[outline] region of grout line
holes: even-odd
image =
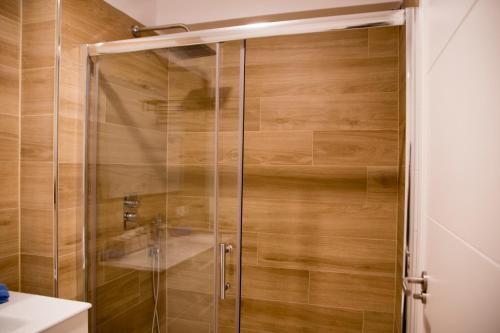
[[[18,82],[18,150],[18,173],[17,177],[18,183],[18,228],[18,291],[21,291],[21,223],[21,126],[22,104],[22,76],[23,72],[22,65],[22,55],[23,33],[23,0],[20,0],[20,11],[19,15],[20,19],[19,24],[19,41]]]
[[[434,66],[438,61],[449,45],[454,37],[460,29],[462,25],[468,17],[476,5],[479,1],[480,0],[475,0],[473,4],[470,7],[457,25],[447,41],[436,57],[432,62],[429,68],[426,72],[428,74],[430,73]]]
[[[462,243],[467,247],[485,260],[487,261],[498,269],[500,269],[500,263],[495,260],[478,248],[471,244],[460,236],[439,222],[433,218],[428,215],[426,215],[427,218],[438,226],[442,229],[447,232]]]

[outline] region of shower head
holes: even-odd
[[[172,48],[172,52],[175,52],[176,56],[180,59],[193,58],[198,58],[210,56],[217,54],[214,50],[206,45],[202,44],[199,45],[194,45]],[[131,27],[131,32],[134,37],[139,37],[142,32],[154,31],[156,30],[179,29],[183,29],[186,33],[191,31],[187,25],[180,23],[175,23],[177,24],[172,24],[156,26],[142,27],[135,25]]]
[[[204,44],[198,45],[192,45],[172,48],[170,49],[172,53],[174,53],[177,58],[182,59],[187,59],[207,57],[215,55],[216,51],[210,47]]]

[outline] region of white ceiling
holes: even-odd
[[[135,0],[104,0],[145,25],[152,25],[176,23],[184,23],[189,24],[230,19],[299,11],[351,6],[356,6],[370,4],[391,3],[395,0],[254,0],[250,1],[246,0],[143,0],[139,1]]]

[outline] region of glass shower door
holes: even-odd
[[[94,332],[217,332],[238,329],[241,202],[241,123],[239,77],[240,43],[203,45],[99,56],[91,59],[92,70],[89,88],[87,190],[87,297],[93,303],[92,326]]]

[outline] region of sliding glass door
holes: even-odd
[[[87,298],[93,303],[92,326],[94,332],[212,332],[238,330],[240,270],[242,146],[242,56],[241,42],[231,42],[90,57],[90,78],[88,83],[86,232]]]

